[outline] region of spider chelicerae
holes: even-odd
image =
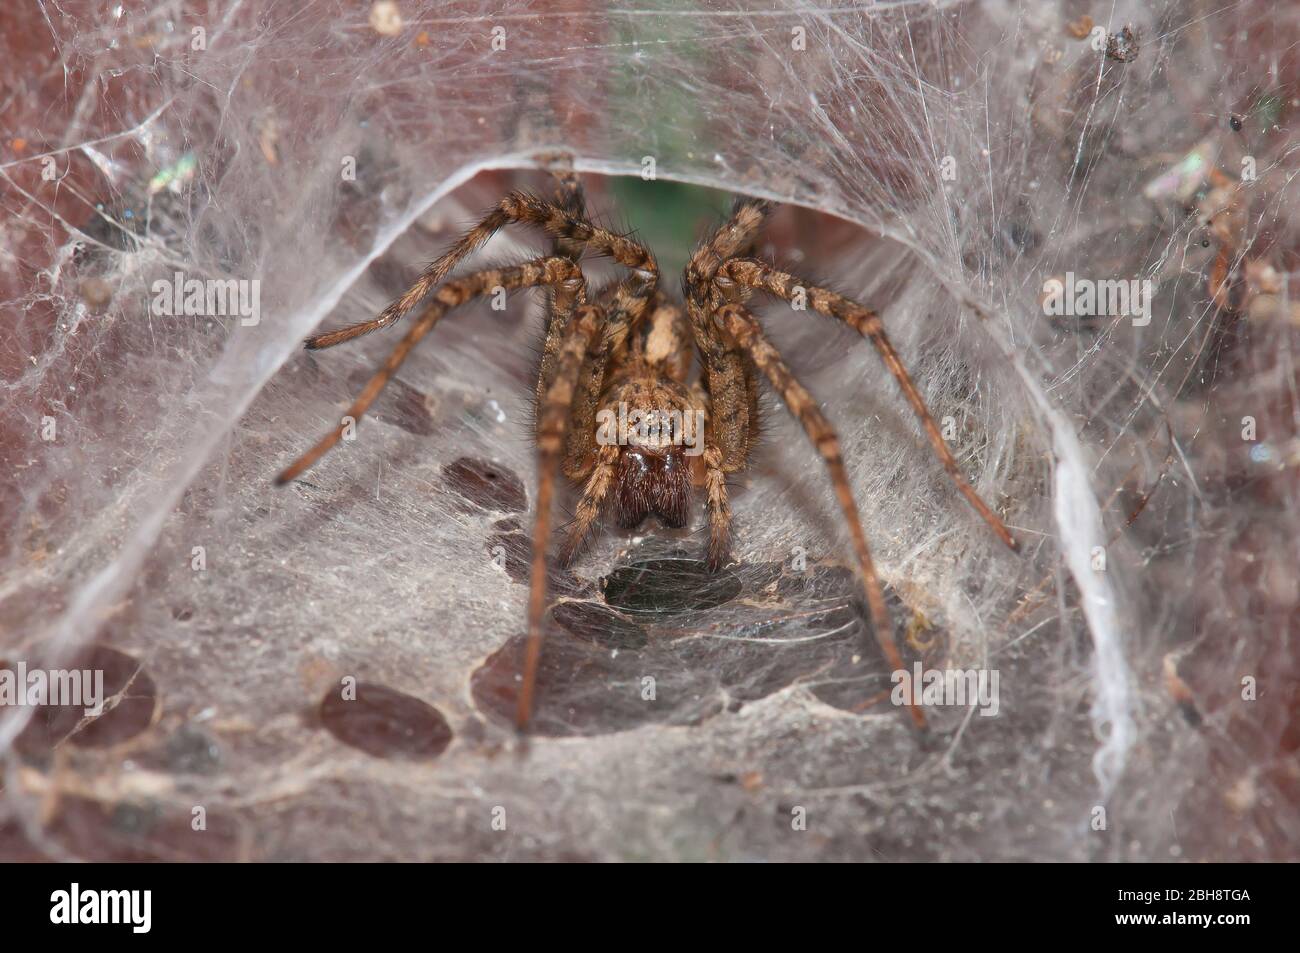
[[[693,487],[703,489],[708,525],[707,563],[715,571],[728,560],[732,520],[726,477],[746,468],[757,439],[758,378],[761,373],[797,420],[824,461],[850,534],[876,640],[892,671],[904,668],[834,430],[808,391],[797,380],[746,305],[756,291],[842,321],[870,340],[916,413],[934,451],[958,489],[1008,547],[1018,548],[1008,528],[967,483],[876,313],[857,302],[783,272],[751,255],[773,202],[738,196],[729,217],[694,249],[684,272],[685,309],[662,292],[655,258],[640,242],[590,222],[580,179],[566,168],[554,172],[557,185],[553,201],[520,191],[510,192],[375,319],[308,337],[307,349],[326,349],[393,324],[431,295],[431,300],[334,429],[276,478],[280,485],[298,477],[340,440],[348,424],[361,418],[415,346],[449,310],[497,289],[544,288],[547,293],[545,334],[536,388],[538,472],[523,678],[517,699],[516,720],[521,731],[529,722],[542,643],[552,506],[558,472],[580,487],[581,495],[558,556],[563,565],[574,559],[603,509],[611,505],[620,526],[633,529],[651,514],[671,528],[687,524]],[[534,225],[551,238],[549,254],[509,267],[484,269],[449,279],[454,268],[502,227],[512,224]],[[610,257],[629,272],[622,280],[593,293],[579,263],[589,253]],[[907,703],[917,727],[927,726],[922,711]],[[697,357],[701,373],[690,378]]]

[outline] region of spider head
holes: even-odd
[[[656,516],[665,527],[680,528],[688,523],[692,484],[704,449],[704,411],[693,403],[685,386],[644,365],[637,365],[629,375],[615,383],[603,408],[597,414],[597,442],[602,445],[617,444],[618,457],[614,467],[611,496],[617,525],[626,529],[637,528],[647,516]]]

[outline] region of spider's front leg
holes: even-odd
[[[706,556],[709,569],[715,571],[726,563],[730,554],[732,514],[726,476],[744,468],[757,437],[757,394],[753,372],[744,353],[725,337],[711,319],[718,302],[687,299],[695,344],[703,365],[702,384],[707,396],[708,408],[702,464],[709,537]]]
[[[586,541],[591,528],[597,519],[615,482],[620,452],[617,445],[609,444],[600,447],[596,452],[595,464],[583,487],[581,496],[575,509],[574,518],[558,555],[559,564],[564,567],[569,566]]]
[[[731,550],[732,511],[730,506],[726,472],[722,467],[723,451],[714,430],[711,402],[703,381],[696,381],[691,390],[691,396],[695,409],[703,415],[702,451],[692,475],[694,487],[704,491],[708,541],[705,554],[707,566],[710,572],[716,572],[727,563]]]
[[[715,314],[715,325],[751,357],[758,369],[764,373],[773,388],[799,422],[825,463],[853,542],[861,583],[866,596],[876,640],[891,671],[904,670],[903,660],[892,635],[892,625],[845,468],[837,435],[812,396],[794,377],[776,349],[764,336],[756,319],[741,305],[727,302]],[[921,729],[926,728],[926,720],[922,711],[908,700],[907,706],[914,723]]]
[[[596,419],[608,370],[612,364],[628,360],[629,337],[646,313],[650,310],[651,339],[665,350],[662,354],[641,355],[662,367],[670,377],[683,378],[689,368],[689,352],[682,356],[672,343],[663,343],[665,337],[675,337],[680,323],[680,310],[669,302],[656,288],[646,286],[633,277],[623,281],[600,296],[598,303],[605,311],[604,328],[599,340],[589,351],[581,372],[571,414],[563,471],[570,479],[586,481],[559,555],[560,565],[568,566],[582,547],[617,481],[619,447],[613,444],[597,445]],[[673,328],[671,335],[660,333],[663,327]],[[538,383],[541,389],[548,385],[544,380]]]
[[[887,335],[881,320],[874,311],[839,294],[803,281],[756,259],[737,259],[729,260],[718,269],[715,281],[725,289],[737,285],[762,291],[789,302],[803,295],[814,311],[842,321],[870,340],[916,414],[936,455],[958,489],[1006,546],[1015,551],[1020,546],[1005,524],[980,497],[966,480],[945,441],[938,426]]]
[[[713,321],[713,315],[724,300],[714,282],[720,266],[732,256],[751,250],[759,231],[774,205],[770,201],[738,197],[728,219],[694,250],[684,274],[686,302],[694,349],[702,364],[702,382],[708,398],[708,427],[703,461],[709,536],[707,562],[714,571],[723,565],[729,556],[732,518],[726,475],[743,469],[758,435],[757,394],[753,370],[744,354]]]
[[[706,562],[710,572],[716,572],[726,563],[730,554],[732,514],[726,480],[726,475],[721,465],[722,449],[710,439],[707,443],[703,456],[704,472],[704,486],[706,494],[706,511],[709,529],[709,539]]]
[[[603,331],[606,319],[603,309],[593,305],[584,305],[575,310],[573,320],[559,351],[554,380],[548,388],[538,409],[538,488],[532,540],[532,558],[527,621],[528,627],[522,684],[517,700],[516,723],[520,731],[526,729],[532,713],[536,679],[542,644],[542,625],[547,593],[547,554],[556,481],[565,452],[565,438],[570,422],[570,414],[584,362],[593,343]]]

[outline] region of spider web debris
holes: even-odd
[[[0,109],[1,532],[0,660],[102,669],[111,710],[86,724],[73,709],[0,709],[0,857],[75,859],[1296,859],[1300,701],[1297,470],[1295,140],[1300,74],[1298,11],[1260,2],[777,4],[758,13],[727,4],[248,1],[37,3],[0,14]],[[300,349],[307,332],[373,315],[506,187],[545,187],[538,156],[572,153],[600,213],[618,218],[618,176],[643,176],[782,200],[765,251],[878,309],[973,485],[1014,527],[1023,552],[1006,553],[954,491],[870,346],[818,317],[765,305],[763,324],[837,427],[902,642],[917,661],[1000,674],[998,714],[937,707],[933,737],[920,740],[888,702],[854,710],[891,687],[884,665],[860,657],[863,621],[829,484],[801,433],[773,401],[764,449],[736,482],[736,564],[717,578],[699,574],[700,531],[601,535],[571,571],[555,570],[536,736],[520,758],[509,725],[523,627],[533,473],[528,394],[539,319],[536,301],[459,311],[422,344],[351,441],[285,490],[271,477],[331,425],[397,338],[388,332],[320,356]],[[1118,313],[1051,314],[1049,282],[1150,281],[1149,306]],[[251,313],[166,314],[177,275],[258,288]],[[512,230],[475,260],[522,257],[539,239]]]

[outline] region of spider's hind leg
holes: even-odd
[[[512,191],[435,261],[426,267],[410,288],[387,306],[376,318],[327,335],[307,339],[308,348],[327,347],[389,325],[401,319],[447,277],[453,269],[503,227],[510,224],[527,224],[542,229],[550,236],[610,257],[646,280],[656,280],[658,275],[657,265],[650,251],[634,240],[595,225],[539,197],[520,191]]]
[[[572,284],[580,291],[583,285],[582,275],[576,264],[564,258],[541,258],[508,268],[483,270],[450,281],[437,291],[433,300],[367,383],[338,426],[276,477],[276,484],[284,484],[303,473],[339,442],[349,425],[355,425],[383,390],[416,345],[449,310],[497,287],[516,289],[541,285],[560,286]],[[318,336],[329,342],[321,346],[329,346],[357,336],[353,326]]]
[[[572,318],[573,310],[580,303],[574,294],[560,287],[546,289],[544,311],[546,318],[540,365],[538,369],[536,398],[539,405],[554,376],[555,363],[566,330]],[[571,167],[571,157],[566,155],[545,157],[555,182],[555,206],[576,220],[585,220],[587,215],[585,195],[580,179]],[[585,242],[563,235],[554,235],[550,241],[551,254],[579,263],[585,251]]]

